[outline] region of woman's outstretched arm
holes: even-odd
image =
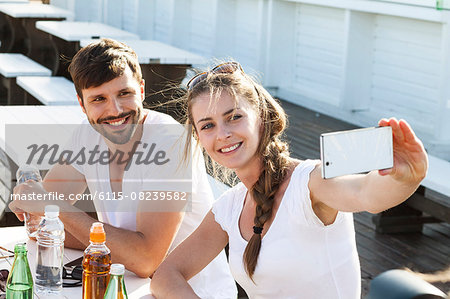
[[[366,211],[377,213],[390,208],[399,204],[405,200],[415,191],[426,174],[428,166],[428,162],[427,155],[422,143],[417,137],[405,120],[388,119],[380,119],[379,126],[392,126],[393,136],[394,166],[390,169],[377,171],[373,171],[366,175],[354,175],[344,176],[326,180],[321,178],[321,165],[317,166],[312,172],[309,186],[311,193],[311,197],[313,204],[322,203],[335,210],[351,212]]]

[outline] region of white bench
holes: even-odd
[[[27,104],[35,104],[36,100],[43,104],[48,106],[65,105],[78,105],[78,103],[75,88],[73,83],[64,77],[17,77],[17,85],[23,88],[27,92],[26,96],[27,100],[26,99]]]
[[[441,221],[450,223],[450,162],[433,156],[429,155],[429,167],[427,175],[421,184],[423,188],[422,192],[416,192],[408,201],[408,205],[413,208],[421,211]]]
[[[2,82],[7,90],[7,105],[24,104],[24,95],[22,90],[17,87],[16,80],[18,76],[51,76],[51,71],[22,54],[14,53],[0,53],[0,74],[2,78]]]
[[[446,196],[450,198],[450,162],[433,156],[429,155],[429,169],[426,177],[421,184],[428,189],[432,190]]]
[[[421,231],[424,223],[443,222],[450,223],[450,162],[428,154],[429,162],[429,168],[426,176],[418,190],[402,205],[381,213],[373,217],[373,221],[376,225],[377,232],[384,233],[413,232]]]

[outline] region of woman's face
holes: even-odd
[[[260,135],[261,121],[258,114],[248,101],[242,98],[237,101],[227,92],[223,91],[217,100],[207,92],[201,94],[193,99],[191,110],[193,120],[197,135],[201,145],[212,159],[223,166],[236,171],[248,167],[254,167],[258,161],[256,154],[259,143]]]

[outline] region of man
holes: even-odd
[[[44,179],[43,187],[33,182],[24,183],[14,189],[14,194],[58,192],[67,196],[83,193],[88,185],[91,194],[114,200],[94,200],[99,220],[105,224],[107,245],[111,250],[113,262],[124,264],[126,268],[141,277],[150,277],[167,254],[197,227],[211,206],[212,195],[201,158],[198,154],[192,162],[192,190],[191,203],[185,213],[181,210],[175,201],[165,201],[166,205],[155,206],[155,195],[159,198],[184,194],[187,189],[184,179],[191,171],[180,171],[174,148],[183,146],[173,142],[175,134],[171,128],[178,123],[170,116],[143,108],[144,92],[144,83],[137,57],[132,49],[121,43],[108,39],[104,39],[80,50],[74,57],[69,68],[77,93],[78,101],[90,124],[82,126],[74,133],[69,148],[79,153],[88,148],[99,153],[100,158],[54,165]],[[209,266],[190,281],[193,288],[201,298],[236,298],[236,289],[223,252]],[[89,243],[89,230],[95,219],[65,201],[59,203],[61,211],[60,216],[66,228],[66,246],[85,250]],[[34,213],[29,202],[15,201],[10,204],[11,209],[22,220],[23,211]],[[153,156],[144,163],[138,163],[143,157],[143,153]],[[109,157],[108,163],[102,163],[102,157]]]

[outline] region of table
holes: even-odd
[[[36,257],[36,242],[27,238],[25,227],[21,226],[19,227],[10,227],[0,228],[0,234],[2,237],[2,241],[0,245],[8,249],[13,251],[15,243],[23,242],[27,242],[28,254],[28,259],[33,276],[33,279],[35,277]],[[139,298],[143,299],[148,298],[154,298],[150,292],[150,287],[149,287],[151,279],[143,279],[138,277],[133,273],[126,270],[125,275],[125,283],[129,299],[130,298]],[[82,289],[81,287],[69,288],[63,288],[63,298],[71,299],[74,298],[80,298]],[[64,248],[64,264],[82,256],[82,251]],[[0,259],[0,269],[11,269],[14,258]],[[8,255],[10,254],[1,250],[0,255]],[[36,293],[34,298],[40,298]]]
[[[101,23],[91,22],[74,22],[40,21],[36,23],[36,28],[45,33],[48,34],[57,53],[57,57],[63,56],[71,59],[80,48],[79,41],[83,39],[102,38],[125,39],[139,39],[138,35]],[[58,59],[54,60],[51,68],[54,75],[64,76],[70,79],[70,76],[67,70],[67,67],[63,67]]]
[[[55,20],[59,21],[73,18],[73,12],[50,5],[46,5],[37,3],[20,4],[14,3],[2,3],[0,6],[0,35],[1,43],[0,52],[8,52],[21,53],[51,69],[51,63],[55,58],[56,53],[48,40],[47,36],[35,28],[36,21],[43,20]]]
[[[22,54],[16,53],[0,53],[0,75],[2,83],[7,90],[7,105],[24,104],[24,92],[17,84],[16,80],[18,76],[51,76],[51,71]]]
[[[64,77],[46,76],[25,76],[21,77],[17,77],[17,85],[21,87],[26,91],[25,102],[27,105],[32,104],[36,105],[41,103],[48,106],[63,105],[73,105],[78,106],[77,94],[73,83]]]
[[[64,124],[79,124],[86,118],[80,106],[30,106],[3,106],[0,110],[0,149],[6,152],[12,162],[16,164],[11,170],[14,174],[17,169],[17,165],[23,163],[19,150],[13,146],[7,146],[10,142],[7,140],[6,125],[24,125],[55,124],[62,128]],[[37,138],[45,138],[48,133],[44,132],[40,132],[36,126],[28,126],[29,129],[36,134]],[[43,170],[47,168],[42,164]],[[41,165],[36,166],[41,167]]]
[[[18,4],[23,3],[27,3],[30,1],[28,0],[0,0],[0,3],[14,3]]]

